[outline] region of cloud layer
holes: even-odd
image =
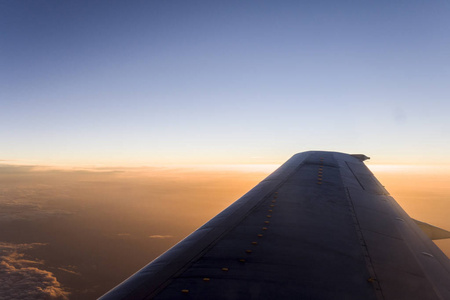
[[[26,203],[10,202],[5,203],[0,203],[0,221],[29,220],[36,220],[50,217],[65,216],[72,214],[71,212],[66,211],[59,209],[45,209],[40,205],[33,203]]]
[[[149,238],[156,239],[164,239],[171,238],[174,236],[170,235],[150,235]]]
[[[24,258],[24,254],[20,252],[31,248],[46,245],[41,243],[23,244],[14,244],[0,242],[0,299],[54,299],[67,300],[69,294],[61,285],[56,278],[51,272],[38,268],[43,266],[43,261],[28,260]]]

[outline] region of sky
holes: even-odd
[[[448,214],[450,210],[450,117],[450,2],[445,0],[351,1],[177,1],[173,0],[133,1],[98,0],[84,1],[2,0],[0,7],[0,298],[95,299],[169,248],[244,194],[295,153],[310,150],[327,150],[365,154],[371,157],[367,164],[381,182],[411,217],[450,230]],[[438,246],[450,256],[450,241],[437,241]]]
[[[446,1],[202,1],[7,1],[0,2],[0,121],[1,159],[14,163],[23,163],[92,166],[110,165],[127,166],[170,164],[253,164],[282,163],[295,153],[310,150],[332,150],[350,153],[364,153],[381,163],[420,164],[450,164],[450,120],[447,115],[450,108],[450,3]]]

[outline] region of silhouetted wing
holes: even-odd
[[[448,259],[441,251],[419,228],[388,193],[362,162],[367,156],[328,152],[311,151],[295,155],[278,169],[240,199],[196,231],[101,298],[105,299],[450,299],[450,264]]]

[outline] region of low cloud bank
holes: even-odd
[[[24,254],[19,252],[32,248],[46,245],[41,243],[21,244],[13,244],[0,242],[0,299],[52,299],[67,300],[69,294],[61,285],[57,280],[53,273],[39,268],[43,266],[43,262],[25,259]]]
[[[52,217],[57,217],[70,215],[73,213],[59,209],[48,209],[42,208],[40,204],[30,203],[6,202],[8,203],[0,203],[0,221],[8,221],[25,220],[30,221],[42,219]]]
[[[149,238],[156,239],[166,239],[171,238],[174,236],[170,235],[150,235]]]

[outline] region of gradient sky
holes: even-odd
[[[446,1],[243,1],[27,1],[5,0],[0,3],[0,127],[0,159],[41,164],[102,164],[125,165],[181,163],[282,163],[294,153],[312,149],[332,150],[367,154],[380,163],[450,163],[450,97],[450,3]]]

